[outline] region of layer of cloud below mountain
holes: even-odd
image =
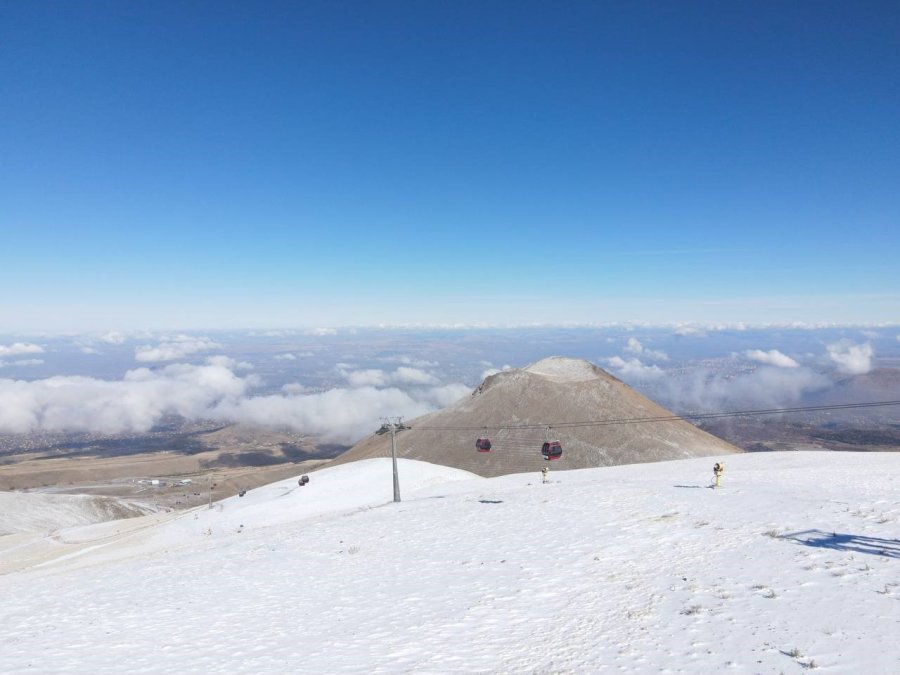
[[[190,419],[209,419],[286,427],[337,442],[352,442],[376,428],[380,417],[400,415],[410,418],[447,405],[470,391],[468,386],[460,384],[440,384],[436,377],[417,369],[399,368],[379,382],[384,388],[358,382],[354,386],[307,394],[304,389],[286,387],[281,394],[253,396],[250,391],[260,383],[256,375],[237,375],[243,364],[224,356],[215,356],[202,365],[173,364],[154,370],[143,367],[128,371],[120,381],[78,376],[60,376],[34,381],[0,379],[0,433],[27,433],[39,431],[93,432],[106,434],[147,432],[165,416],[176,415]],[[407,387],[388,386],[393,381]]]

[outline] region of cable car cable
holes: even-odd
[[[729,411],[729,412],[687,414],[664,416],[657,416],[569,422],[515,424],[442,426],[415,426],[417,430],[434,431],[442,431],[501,430],[527,429],[532,430],[550,430],[564,428],[576,428],[657,422],[698,420],[805,412],[859,409],[900,405],[900,400],[863,403],[840,404],[770,409]]]

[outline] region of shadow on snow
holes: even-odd
[[[787,539],[802,544],[818,548],[827,548],[836,550],[879,555],[894,558],[900,558],[900,540],[887,539],[857,535],[825,532],[815,529],[781,535],[781,539]]]

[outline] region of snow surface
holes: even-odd
[[[373,459],[314,472],[304,488],[285,480],[202,509],[74,528],[4,547],[10,573],[0,577],[0,672],[13,673],[299,672],[304,673],[647,673],[800,673],[815,667],[830,673],[900,673],[900,547],[899,454],[802,452],[729,455],[721,489],[709,489],[713,458],[551,473],[547,486],[536,473],[486,479],[449,468],[401,459],[402,504],[391,503],[391,460]]]
[[[135,515],[147,514],[156,510],[150,505],[103,496],[0,492],[0,536],[22,532],[48,530],[107,521],[116,518],[125,518]]]

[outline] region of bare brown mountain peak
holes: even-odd
[[[658,461],[733,453],[741,450],[685,421],[657,419],[674,417],[672,413],[588,361],[553,355],[520,369],[508,369],[489,376],[469,395],[446,408],[409,421],[412,428],[396,436],[398,456],[456,467],[486,476],[538,470],[545,464],[540,451],[544,441],[559,440],[563,447],[563,457],[553,463],[555,468],[568,469]],[[364,439],[334,461],[340,463],[391,454],[388,436],[374,436]],[[478,453],[474,445],[479,438],[491,438],[492,450],[488,453]]]
[[[599,379],[615,379],[605,371],[587,360],[560,356],[552,356],[526,366],[523,370],[536,375],[544,376],[559,382],[578,382]]]
[[[507,369],[486,377],[482,384],[473,391],[473,396],[483,393],[490,388],[499,384],[504,384],[510,386],[528,386],[524,384],[530,378],[538,378],[557,384],[569,384],[602,381],[623,384],[618,379],[589,361],[561,356],[551,356],[519,369]]]

